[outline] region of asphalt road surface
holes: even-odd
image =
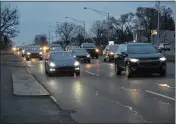
[[[92,60],[91,64],[81,64],[81,75],[76,77],[75,75],[66,74],[62,74],[51,77],[48,77],[45,73],[44,61],[38,61],[26,62],[27,68],[30,73],[50,92],[54,100],[59,104],[61,108],[75,111],[77,112],[71,114],[74,120],[78,122],[93,122],[98,123],[102,122],[115,123],[138,123],[142,122],[165,123],[175,123],[175,63],[168,63],[167,73],[167,77],[160,77],[156,75],[147,75],[136,76],[132,78],[127,79],[123,72],[121,76],[116,75],[114,71],[114,63],[101,62],[100,60]]]

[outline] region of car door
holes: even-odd
[[[121,51],[121,65],[124,69],[125,67],[127,54],[127,44],[123,44],[123,49]]]
[[[119,67],[124,68],[124,59],[123,52],[125,51],[125,47],[123,43],[121,46],[120,44],[120,48],[117,54],[117,62]]]

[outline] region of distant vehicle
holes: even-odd
[[[25,55],[24,55],[27,61],[28,61],[32,58],[40,58],[38,59],[43,60],[43,55],[41,54],[43,54],[41,50],[40,51],[40,47],[36,46],[32,46],[28,47],[25,51]]]
[[[72,47],[71,45],[67,45],[65,49],[65,51],[71,51]]]
[[[75,46],[70,45],[66,46],[66,49],[64,50],[68,51],[72,51],[72,49],[77,48],[79,48],[79,46]]]
[[[110,61],[114,60],[114,53],[118,50],[116,49],[120,46],[118,45],[107,45],[103,52],[104,60],[105,61],[112,62]]]
[[[49,77],[50,76],[55,73],[60,72],[67,72],[76,73],[77,76],[81,75],[80,74],[80,63],[77,61],[76,60],[73,55],[69,52],[63,51],[61,52],[51,52],[49,58],[45,60],[45,69],[46,75],[47,73]]]
[[[82,48],[75,48],[73,49],[72,50],[72,55],[79,61],[83,61],[85,63],[86,62],[90,63],[91,62],[90,55],[87,51],[86,49]]]
[[[94,43],[82,43],[81,46],[81,48],[85,48],[92,58],[94,58],[98,59],[99,54],[99,50],[95,45]]]
[[[152,44],[146,43],[128,43],[126,44],[120,44],[115,54],[115,71],[117,75],[122,73],[120,72],[124,70],[125,70],[126,74],[127,77],[131,77],[134,73],[159,73],[161,77],[166,75],[166,58],[160,53],[156,50]]]
[[[158,51],[170,51],[171,47],[169,43],[162,43],[160,44],[158,49],[160,50]]]
[[[59,45],[52,45],[50,48],[50,52],[55,51],[64,51],[64,49]]]

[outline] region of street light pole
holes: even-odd
[[[160,35],[160,16],[159,18],[160,14],[160,2],[158,0],[158,6],[157,4],[158,10],[158,19],[157,32],[157,48],[159,46],[160,38],[159,33]]]
[[[77,20],[73,18],[69,17],[66,17],[64,18],[68,18],[80,23],[80,22],[83,23],[84,27],[84,44],[85,42],[85,38],[86,30],[85,25],[85,21]]]
[[[108,13],[106,12],[101,11],[90,8],[84,7],[84,9],[89,9],[98,13],[104,16],[109,16],[108,17],[108,42],[110,40],[109,36],[110,30],[109,18],[110,16],[109,15],[109,11]],[[107,15],[105,15],[105,14],[106,14]]]

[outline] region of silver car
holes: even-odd
[[[75,73],[78,77],[80,74],[80,63],[77,61],[76,60],[74,56],[71,56],[73,55],[69,52],[63,51],[59,51],[61,52],[51,52],[49,58],[48,57],[45,61],[45,69],[46,75],[47,73],[49,77],[50,76],[55,73],[60,72],[68,72]]]

